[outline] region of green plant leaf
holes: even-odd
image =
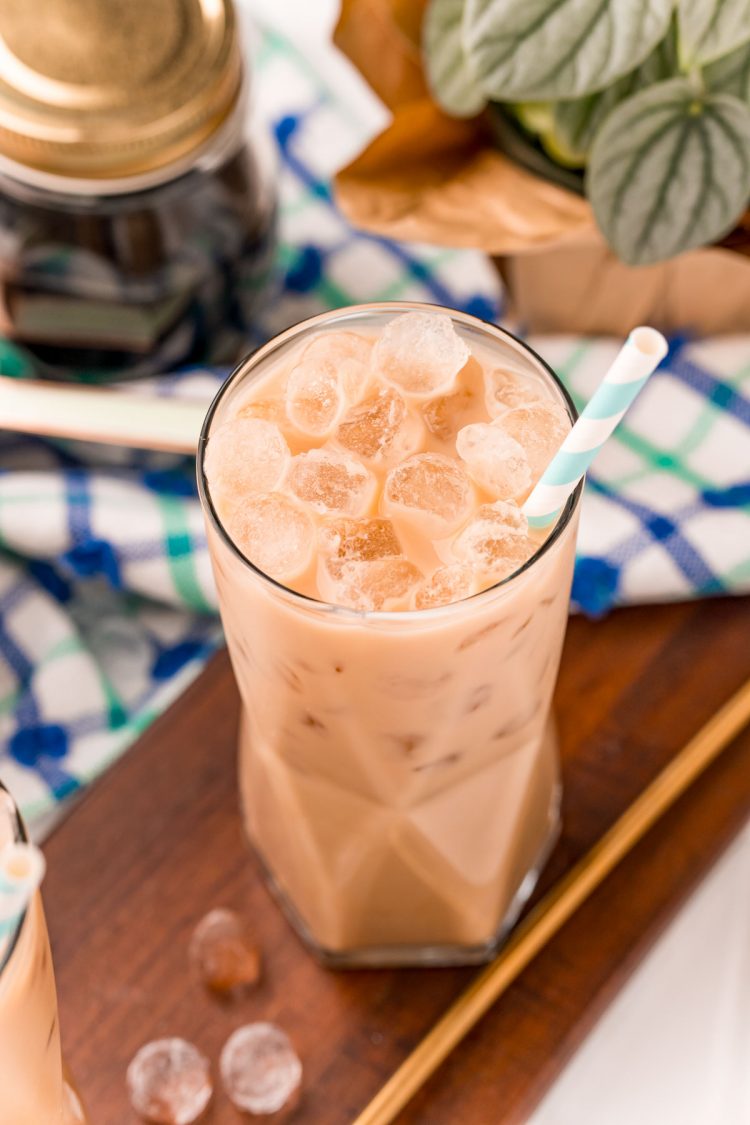
[[[554,134],[563,148],[580,154],[583,164],[597,132],[607,115],[619,104],[641,88],[654,84],[676,74],[677,70],[675,35],[671,32],[641,65],[599,93],[574,100],[567,100],[556,102],[554,120]]]
[[[637,265],[650,264],[715,240],[730,230],[750,197],[750,108],[731,95],[697,94],[690,80],[678,77],[641,90],[610,113],[593,143],[585,185],[598,223],[609,244],[626,263]]]
[[[505,107],[520,123],[529,133],[538,135],[547,131],[554,126],[554,103],[550,101],[543,102],[530,102],[510,103]]]
[[[582,196],[584,192],[583,177],[581,171],[563,167],[550,157],[539,144],[539,138],[528,132],[508,106],[498,103],[489,103],[487,117],[497,147],[522,168]]]
[[[732,95],[750,104],[750,42],[746,44],[736,50],[708,65],[703,71],[703,78],[708,88],[714,92]]]
[[[494,100],[511,101],[575,98],[601,90],[640,64],[666,35],[675,0],[465,0],[463,42],[467,58],[485,94]]]
[[[422,36],[427,78],[434,97],[446,111],[456,116],[473,116],[485,106],[486,100],[471,70],[462,45],[462,28],[464,0],[430,0],[424,19]]]
[[[678,0],[678,10],[680,53],[686,65],[704,65],[729,53],[750,39],[750,3],[746,0]]]

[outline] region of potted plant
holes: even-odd
[[[495,255],[522,317],[534,328],[552,330],[620,331],[631,321],[647,317],[668,328],[723,330],[750,328],[750,223],[744,217],[750,196],[750,4],[745,0],[437,0],[409,5],[398,0],[345,0],[336,37],[395,112],[392,126],[339,177],[339,199],[354,220],[384,233],[480,247]],[[380,15],[378,35],[372,35],[373,11]]]

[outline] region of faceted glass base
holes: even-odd
[[[549,831],[535,862],[522,880],[497,930],[487,942],[474,946],[451,945],[395,945],[355,948],[344,951],[326,949],[317,942],[290,900],[278,883],[252,839],[250,843],[262,869],[267,885],[290,923],[319,962],[327,967],[341,969],[469,966],[486,963],[494,957],[505,940],[534,891],[540,875],[560,835],[561,786],[557,784],[553,791],[548,817]]]

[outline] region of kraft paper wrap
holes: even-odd
[[[422,67],[419,30],[426,0],[343,0],[334,39],[393,114],[391,124],[336,176],[336,197],[341,210],[353,224],[386,237],[481,250],[493,257],[506,285],[513,315],[532,331],[625,334],[634,323],[650,322],[666,330],[682,329],[703,334],[750,330],[750,262],[745,231],[737,231],[722,245],[694,251],[653,267],[627,267],[609,250],[596,227],[588,201],[572,192],[525,171],[497,150],[482,117],[461,121],[444,114],[431,98]]]

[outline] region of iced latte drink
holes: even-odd
[[[556,378],[530,350],[503,331],[468,316],[426,306],[395,304],[357,307],[315,318],[280,335],[241,365],[219,393],[206,420],[199,458],[199,476],[224,628],[243,704],[239,773],[247,830],[280,900],[298,930],[321,957],[333,964],[430,964],[480,961],[491,955],[528,895],[557,832],[559,796],[557,752],[549,712],[568,612],[579,492],[574,495],[551,532],[533,533],[520,507],[570,427],[574,408]]]
[[[64,1078],[53,966],[41,898],[37,892],[14,932],[0,942],[0,1121],[5,1125],[83,1125],[85,1118],[77,1097]],[[23,828],[7,791],[0,786],[0,848],[11,842],[25,839]]]

